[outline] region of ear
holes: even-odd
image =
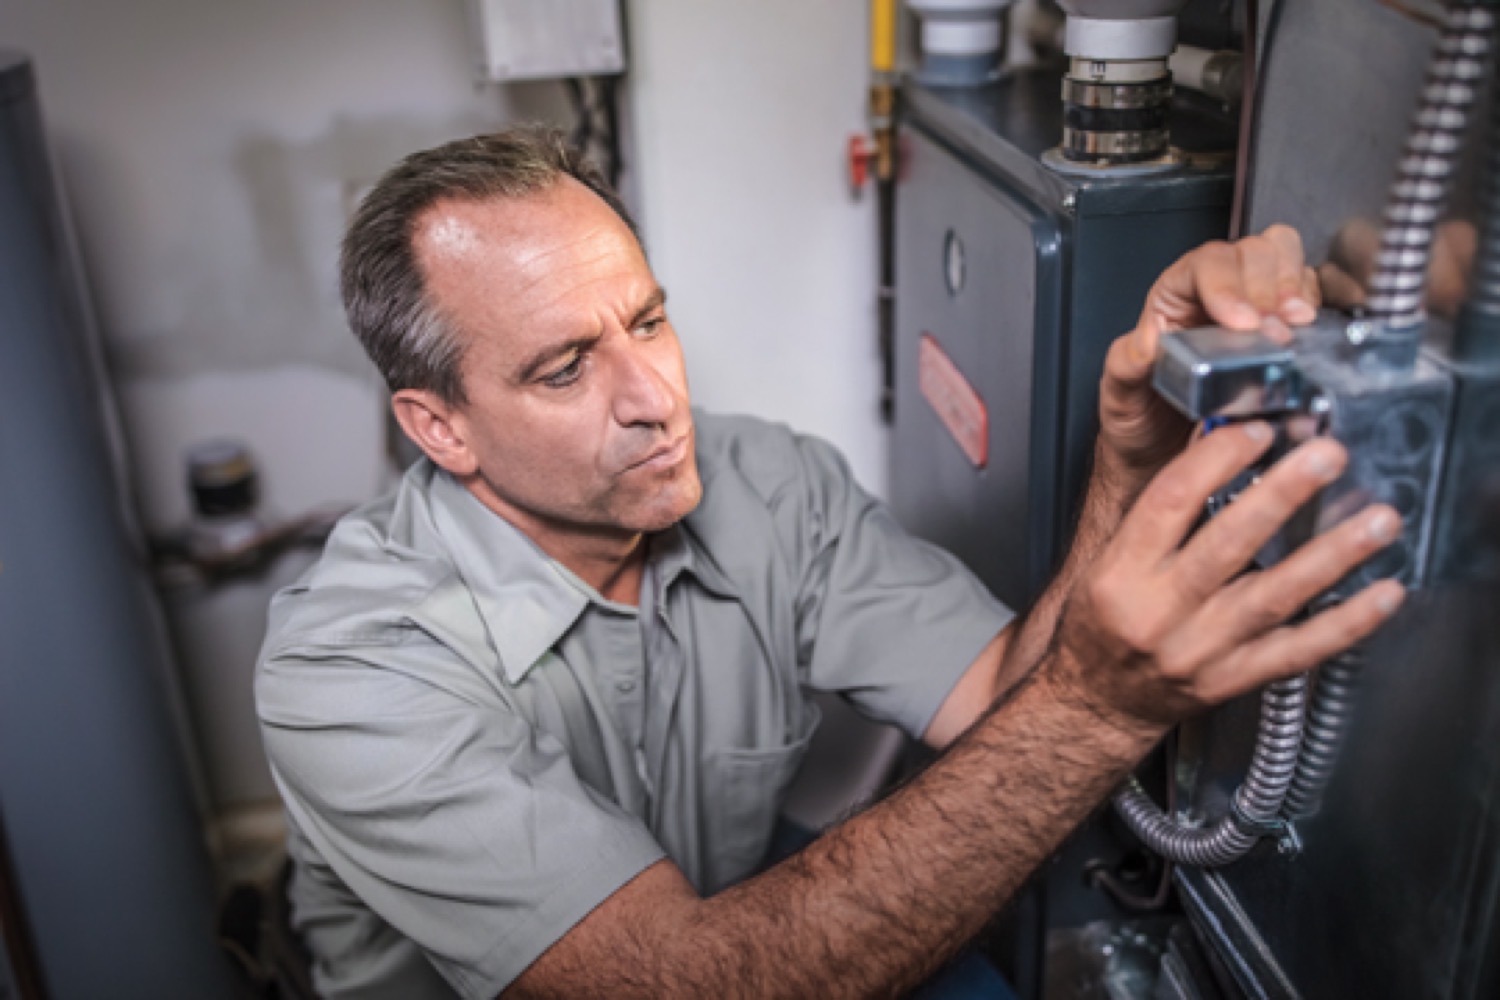
[[[471,448],[466,434],[467,425],[460,411],[432,392],[424,390],[404,389],[393,394],[391,404],[394,416],[407,436],[439,467],[462,479],[472,475],[478,470],[478,458]]]

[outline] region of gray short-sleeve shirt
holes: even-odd
[[[669,856],[702,893],[712,893],[748,874],[764,855],[779,806],[818,720],[809,690],[838,691],[867,715],[920,735],[962,672],[1011,617],[951,556],[903,533],[885,508],[857,487],[841,457],[827,444],[760,421],[697,414],[697,446],[704,501],[682,523],[652,538],[640,607],[608,602],[428,462],[417,463],[393,494],[344,518],[310,573],[276,598],[255,685],[265,745],[288,812],[295,921],[315,954],[317,985],[329,997],[494,997],[579,919],[650,864]]]

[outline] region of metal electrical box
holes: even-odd
[[[483,79],[495,81],[542,79],[620,74],[625,70],[625,43],[619,0],[469,0],[480,48],[480,72]]]
[[[1052,573],[1074,522],[1097,428],[1097,387],[1107,346],[1134,325],[1151,282],[1177,257],[1205,241],[1225,237],[1232,195],[1233,128],[1224,120],[1181,107],[1173,120],[1174,143],[1191,150],[1187,165],[1167,172],[1084,178],[1055,172],[1040,159],[1062,136],[1061,77],[1056,71],[1032,69],[977,89],[936,89],[909,82],[904,90],[897,203],[895,393],[891,500],[906,527],[958,554],[999,597],[1018,609],[1026,607]]]
[[[1445,297],[1465,288],[1451,277],[1428,284],[1427,359],[1456,383],[1447,440],[1424,433],[1436,420],[1402,415],[1431,404],[1408,389],[1379,418],[1390,428],[1374,453],[1382,463],[1424,461],[1433,449],[1447,449],[1430,553],[1400,614],[1366,644],[1358,683],[1339,696],[1349,704],[1349,729],[1335,753],[1331,780],[1316,807],[1294,817],[1298,851],[1288,854],[1267,844],[1222,869],[1177,869],[1182,906],[1227,973],[1224,993],[1231,998],[1423,997],[1470,1000],[1500,996],[1500,617],[1500,580],[1495,554],[1500,551],[1500,349],[1491,328],[1488,362],[1455,349],[1473,315]],[[1357,272],[1354,234],[1378,232],[1439,35],[1421,5],[1387,5],[1360,0],[1322,0],[1312,4],[1276,4],[1266,32],[1257,119],[1249,152],[1248,225],[1290,222],[1302,233],[1310,264]],[[1236,702],[1182,728],[1178,795],[1189,815],[1211,814],[1243,774],[1256,726],[1254,706]],[[1500,207],[1496,66],[1473,81],[1481,96],[1463,143],[1468,155],[1454,179],[1439,233],[1500,233],[1480,209],[1485,193]],[[1421,522],[1427,488],[1386,495],[1411,527]],[[1497,293],[1494,266],[1476,264],[1467,277],[1469,299]],[[1492,237],[1481,253],[1496,260]]]
[[[1357,686],[1320,667],[1311,680],[1313,699],[1348,706],[1343,742],[1313,746],[1332,761],[1326,788],[1244,856],[1217,866],[1151,866],[1155,893],[1114,894],[1132,913],[1086,885],[1099,870],[1123,874],[1133,841],[1107,810],[1095,814],[1037,874],[1013,921],[1012,974],[1020,996],[1302,1000],[1403,997],[1480,1000],[1500,993],[1500,528],[1500,75],[1493,60],[1466,78],[1482,93],[1437,231],[1474,257],[1428,284],[1425,356],[1404,381],[1341,370],[1313,340],[1330,317],[1299,334],[1296,365],[1329,405],[1326,427],[1352,447],[1350,497],[1389,500],[1405,518],[1407,535],[1362,572],[1401,577],[1414,589],[1397,618],[1363,646]],[[905,524],[963,557],[1002,599],[1024,609],[1049,577],[1066,547],[1090,461],[1099,371],[1109,342],[1133,325],[1150,283],[1179,254],[1226,231],[1233,165],[1210,154],[1235,148],[1227,123],[1178,99],[1172,114],[1173,144],[1188,150],[1188,166],[1173,172],[1087,179],[1051,172],[1040,157],[1062,134],[1058,75],[1025,71],[972,91],[905,86],[896,226],[895,421],[890,499]],[[1386,203],[1431,59],[1453,60],[1470,49],[1436,45],[1439,5],[1323,0],[1261,6],[1258,73],[1244,177],[1246,231],[1286,222],[1301,232],[1309,262],[1323,274],[1325,305],[1344,309],[1332,330],[1351,343],[1360,304],[1331,302],[1329,276],[1357,277],[1378,246]],[[1237,700],[1184,725],[1144,775],[1178,820],[1200,828],[1223,814],[1250,761],[1257,728],[1256,697]],[[1263,369],[1257,392],[1268,410],[1291,390]],[[1336,488],[1302,513],[1312,517],[1341,501]],[[1234,386],[1196,384],[1221,399]],[[1184,341],[1197,358],[1214,345]]]

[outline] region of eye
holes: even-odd
[[[658,315],[639,324],[636,329],[637,336],[643,339],[651,339],[660,333],[666,322],[665,316]]]
[[[583,356],[579,354],[574,356],[566,365],[544,376],[539,380],[545,385],[552,388],[563,388],[576,382],[582,373]]]

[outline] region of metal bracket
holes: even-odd
[[[1303,845],[1294,825],[1290,820],[1280,816],[1268,818],[1250,816],[1244,812],[1237,796],[1230,799],[1229,816],[1234,825],[1244,833],[1260,838],[1275,839],[1278,852],[1289,857],[1295,857],[1303,851]]]

